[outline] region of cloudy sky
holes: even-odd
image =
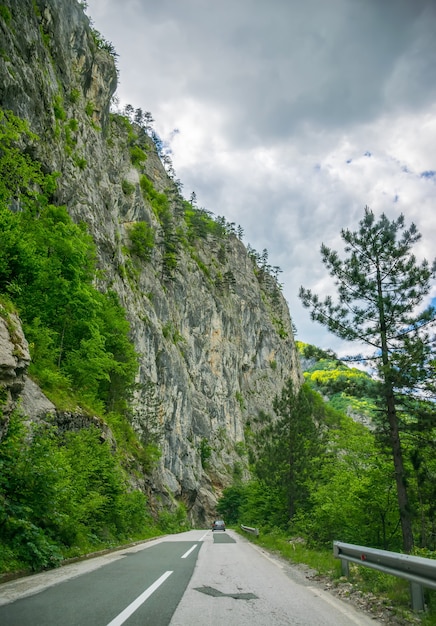
[[[323,296],[335,292],[320,257],[321,243],[342,251],[341,228],[357,229],[366,206],[393,219],[404,213],[407,225],[414,221],[423,237],[415,249],[418,258],[434,259],[436,250],[436,0],[219,0],[87,0],[87,12],[94,26],[117,51],[120,77],[117,94],[120,102],[152,113],[157,133],[171,145],[173,166],[187,199],[194,190],[200,206],[244,228],[244,241],[259,252],[267,248],[269,264],[281,268],[280,280],[297,330],[297,339],[343,354],[351,352],[344,343],[310,320],[309,310],[303,308],[298,297],[300,284]]]

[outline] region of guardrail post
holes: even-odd
[[[424,611],[425,607],[423,587],[418,583],[410,581],[410,585],[411,605],[413,611]]]
[[[343,559],[341,559],[341,575],[348,578],[349,576],[349,563],[347,560]]]
[[[349,564],[347,559],[341,557],[340,551],[338,546],[336,542],[334,542],[333,549],[334,553],[334,557],[340,559],[341,567],[341,575],[348,578],[349,576]]]

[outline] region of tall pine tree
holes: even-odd
[[[411,513],[407,489],[407,478],[400,435],[399,414],[402,391],[409,390],[422,384],[422,378],[428,374],[428,363],[432,361],[430,331],[436,320],[436,308],[428,306],[418,313],[418,308],[429,293],[432,280],[436,273],[436,261],[431,268],[427,261],[418,262],[411,251],[412,247],[421,237],[413,223],[406,230],[403,215],[391,222],[383,213],[378,221],[373,213],[367,206],[358,231],[342,230],[341,235],[345,245],[346,258],[341,260],[337,252],[322,244],[321,249],[322,259],[335,281],[338,297],[337,303],[329,296],[322,301],[308,289],[301,287],[299,294],[303,305],[311,309],[311,317],[340,338],[368,346],[371,350],[371,358],[381,382],[380,390],[384,419],[393,459],[404,550],[410,552],[414,544]],[[402,371],[398,364],[412,362],[414,366]]]

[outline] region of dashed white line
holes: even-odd
[[[193,552],[197,546],[199,544],[195,544],[180,558],[184,559],[187,558],[191,552]]]
[[[174,571],[167,571],[149,587],[128,606],[116,617],[106,626],[121,626],[158,588]]]
[[[209,531],[207,531],[200,539],[199,541],[203,541],[206,536],[208,535]]]

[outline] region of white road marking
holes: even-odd
[[[190,548],[181,558],[183,559],[188,557],[191,552],[193,552],[197,546],[199,544],[196,544]]]
[[[209,531],[207,531],[200,539],[200,541],[203,541],[206,536],[208,535]]]
[[[167,571],[157,580],[148,588],[116,617],[106,626],[121,626],[158,588],[174,571]]]

